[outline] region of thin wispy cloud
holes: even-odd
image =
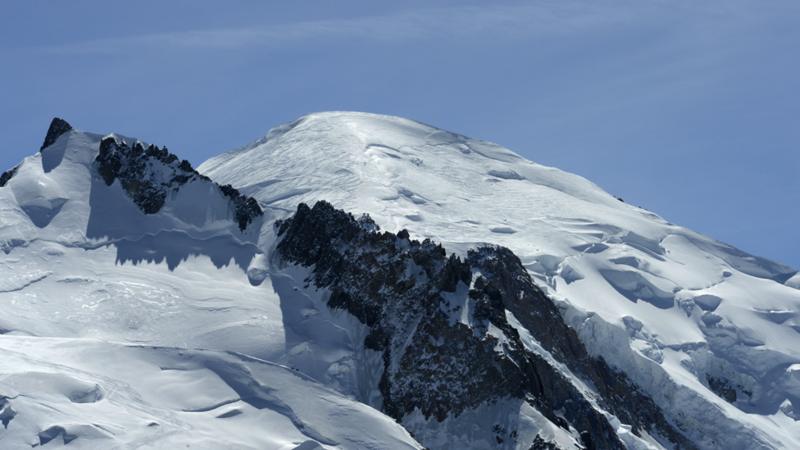
[[[171,31],[111,37],[77,42],[70,42],[42,47],[46,52],[99,54],[151,48],[161,50],[221,50],[254,47],[282,46],[288,43],[330,39],[368,39],[374,41],[397,42],[436,38],[460,38],[468,36],[480,37],[482,33],[492,33],[493,38],[527,36],[537,34],[564,33],[625,20],[631,15],[618,10],[610,13],[587,2],[554,2],[547,1],[534,4],[444,8],[404,11],[387,15],[294,22],[295,23],[213,29]]]

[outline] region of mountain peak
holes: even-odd
[[[45,139],[39,151],[43,150],[51,145],[63,134],[69,131],[73,130],[73,128],[68,122],[63,119],[59,117],[54,117],[51,122],[48,129]]]
[[[583,177],[532,162],[501,146],[398,117],[356,112],[313,113],[273,129],[261,140],[203,163],[196,169],[167,150],[134,138],[75,131],[62,119],[54,119],[42,150],[0,177],[0,285],[0,350],[8,350],[0,360],[13,396],[0,392],[0,417],[8,427],[0,443],[66,438],[122,440],[105,430],[120,429],[164,447],[197,439],[241,440],[256,448],[274,448],[293,441],[305,449],[318,440],[351,448],[348,435],[362,443],[373,429],[387,431],[372,448],[399,448],[386,442],[411,442],[404,448],[699,448],[800,448],[800,276],[792,269],[740,251],[619,200]],[[241,433],[242,425],[256,424],[267,433]],[[279,443],[263,436],[287,428]],[[117,402],[97,402],[113,392]],[[289,422],[269,422],[275,412]],[[58,363],[59,379],[50,374]]]

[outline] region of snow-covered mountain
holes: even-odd
[[[623,202],[583,178],[525,160],[508,149],[396,117],[339,112],[313,114],[276,128],[254,143],[211,159],[196,169],[167,150],[125,136],[84,133],[54,119],[41,150],[0,176],[0,420],[0,448],[39,446],[169,448],[186,443],[195,448],[503,448],[507,449],[590,448],[800,448],[800,319],[800,275],[791,268],[747,254]]]

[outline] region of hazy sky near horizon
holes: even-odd
[[[113,131],[163,145],[196,164],[215,154],[241,146],[265,134],[272,127],[312,111],[357,110],[404,116],[466,135],[497,142],[537,162],[583,175],[624,200],[651,209],[669,220],[737,246],[743,250],[800,268],[800,57],[800,2],[793,0],[605,0],[378,2],[151,1],[124,2],[90,1],[50,2],[4,2],[0,16],[0,171],[38,150],[52,115],[62,116],[80,129],[103,133]]]

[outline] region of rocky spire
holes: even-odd
[[[39,151],[43,150],[51,145],[63,134],[73,129],[69,123],[62,119],[58,117],[54,117],[51,122],[49,127],[44,141]]]

